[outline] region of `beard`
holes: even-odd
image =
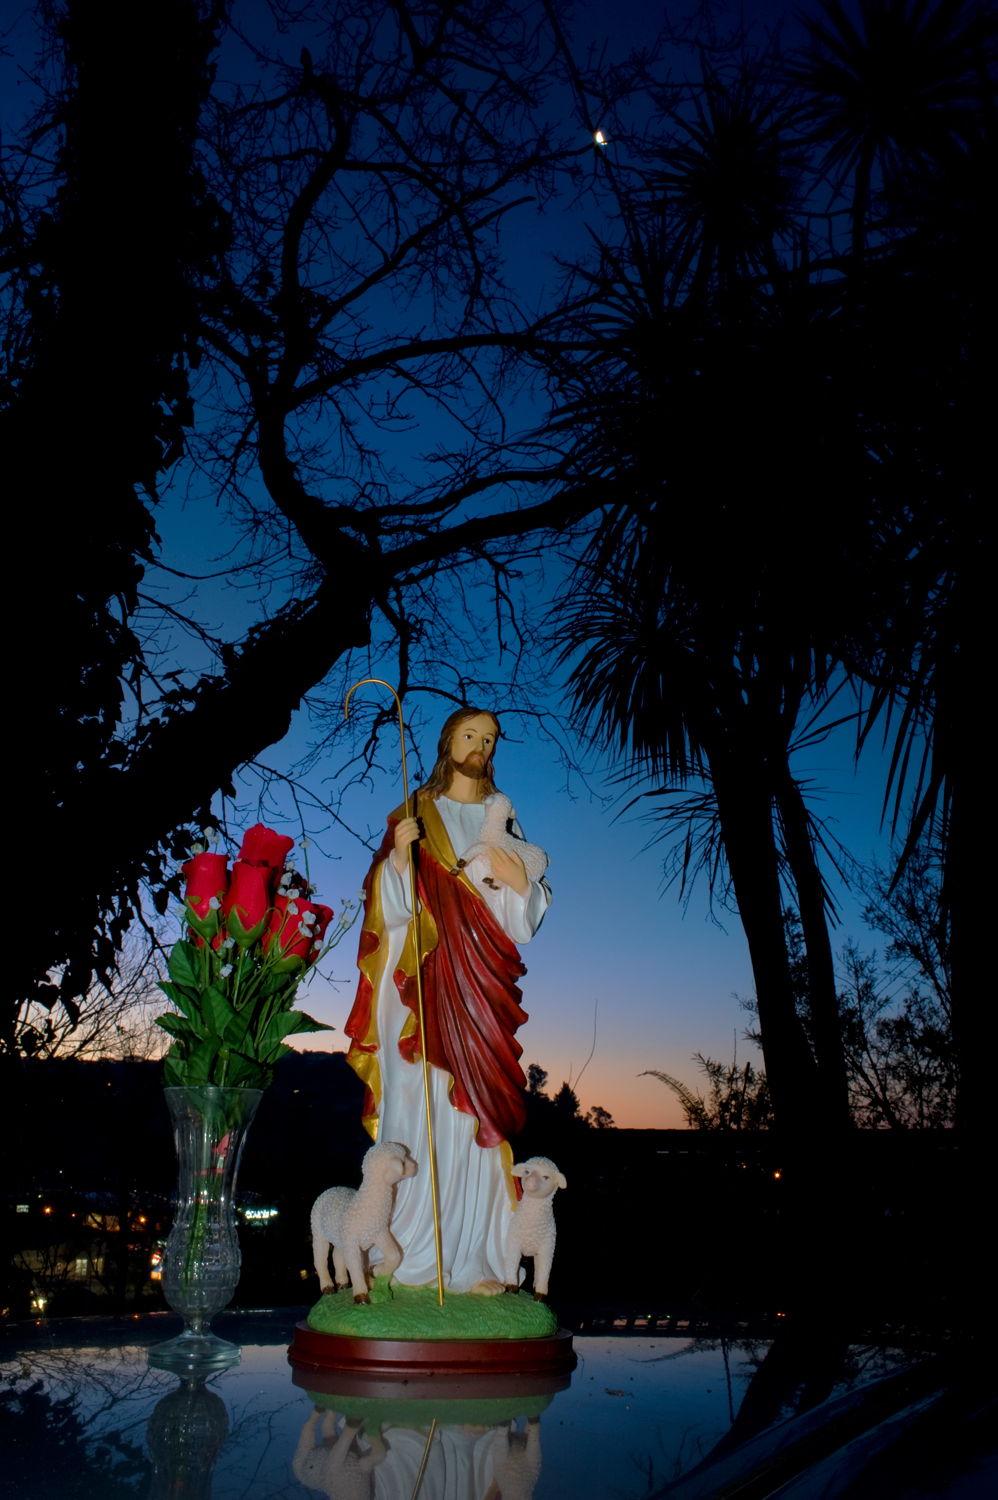
[[[454,760],[453,756],[449,757],[449,771],[452,778],[456,772],[472,779],[482,780],[488,777],[488,759],[479,752],[471,752],[465,760],[459,763]]]

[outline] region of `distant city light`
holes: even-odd
[[[49,1215],[53,1212],[52,1206],[45,1206],[43,1210],[44,1214]]]
[[[278,1216],[278,1210],[275,1208],[249,1208],[243,1210],[243,1215],[246,1220],[258,1222],[267,1222]]]
[[[157,1280],[162,1280],[162,1270],[163,1250],[157,1250],[152,1253],[150,1268],[150,1279]]]
[[[599,146],[605,146],[607,143],[607,139],[601,130],[596,130],[594,137],[595,144]]]
[[[16,1212],[20,1214],[21,1213],[29,1213],[29,1204],[16,1204]]]

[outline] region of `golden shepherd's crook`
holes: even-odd
[[[443,1305],[444,1300],[438,1178],[433,1133],[429,1067],[428,1063],[420,937],[420,921],[415,862],[415,842],[408,845],[408,865],[413,928],[418,1014],[421,1042],[422,1065],[427,1129],[437,1276],[438,1305]],[[395,698],[399,719],[402,771],[406,816],[415,816],[415,799],[410,807],[406,762],[405,736],[401,702],[397,691],[382,679],[362,679],[349,690],[345,702],[345,718],[348,717],[350,697],[357,687],[370,683],[386,687]]]

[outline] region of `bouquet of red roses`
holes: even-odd
[[[270,1084],[276,1062],[291,1049],[283,1041],[289,1035],[333,1029],[292,1008],[300,979],[343,935],[352,922],[343,916],[328,939],[326,935],[334,914],[331,908],[313,901],[308,878],[295,869],[291,853],[295,841],[258,824],[247,832],[230,870],[226,855],[198,846],[182,870],[186,878],[185,915],[189,934],[174,945],[168,964],[169,980],[159,985],[177,1008],[157,1021],[174,1038],[164,1065],[165,1086],[207,1085],[262,1088]]]

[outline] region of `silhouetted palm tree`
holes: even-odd
[[[812,275],[796,202],[798,163],[788,114],[757,70],[744,64],[729,78],[712,71],[685,138],[662,146],[639,195],[619,195],[627,242],[593,273],[597,343],[584,362],[555,373],[565,400],[558,425],[571,432],[575,467],[604,485],[608,498],[603,521],[558,607],[555,630],[581,730],[623,754],[633,771],[680,789],[697,777],[709,782],[723,852],[750,948],[760,1004],[763,1041],[777,1115],[785,1123],[845,1125],[846,1093],[824,886],[816,855],[816,830],[788,762],[800,720],[822,698],[838,659],[838,632],[865,515],[857,473],[867,464],[865,447],[845,417],[848,395],[826,378],[837,340],[837,296]],[[784,934],[781,878],[794,884],[812,968],[814,1054],[797,1017]]]
[[[974,0],[859,0],[859,24],[855,26],[839,0],[819,0],[819,16],[803,16],[811,38],[807,55],[794,60],[787,73],[804,90],[809,124],[805,138],[819,147],[819,168],[851,215],[853,252],[862,251],[879,203],[881,212],[910,176],[958,166],[966,131],[979,116],[980,74],[994,35],[993,9]]]
[[[987,87],[995,27],[993,12],[954,0],[937,5],[868,0],[857,31],[833,0],[811,25],[811,48],[784,71],[798,91],[790,98],[755,63],[705,71],[693,109],[666,102],[664,139],[634,190],[612,177],[623,234],[591,274],[595,346],[575,365],[554,371],[578,473],[606,489],[605,516],[556,619],[580,727],[623,753],[632,769],[678,788],[703,775],[709,791],[684,806],[707,816],[706,832],[686,839],[686,860],[698,850],[714,867],[723,848],[762,994],[762,1034],[778,1117],[803,1116],[814,1079],[814,1059],[802,1050],[777,941],[780,873],[790,874],[804,927],[814,1000],[819,1113],[832,1120],[842,1068],[816,831],[788,765],[798,716],[819,704],[842,662],[865,688],[868,728],[891,704],[902,706],[894,779],[903,785],[918,735],[930,736],[920,817],[924,821],[966,754],[968,580],[979,576],[979,538],[967,500],[982,477],[982,357],[994,319],[979,208],[994,179],[993,109]],[[854,230],[846,253],[814,227],[840,198]]]
[[[985,1073],[998,1041],[975,908],[990,879],[989,844],[979,828],[978,696],[989,672],[988,568],[984,553],[983,514],[993,483],[993,353],[996,334],[993,225],[998,164],[995,69],[998,16],[994,7],[965,0],[864,0],[856,30],[835,0],[822,0],[823,19],[811,22],[811,51],[790,69],[803,94],[807,129],[837,190],[852,195],[853,254],[843,259],[843,306],[854,329],[855,369],[867,423],[879,431],[884,476],[873,494],[870,618],[850,652],[856,674],[869,686],[863,740],[884,722],[895,724],[891,782],[895,824],[906,800],[913,808],[897,876],[931,818],[948,824],[944,901],[951,919],[954,1030],[961,1058],[960,1117],[978,1140],[993,1128]]]

